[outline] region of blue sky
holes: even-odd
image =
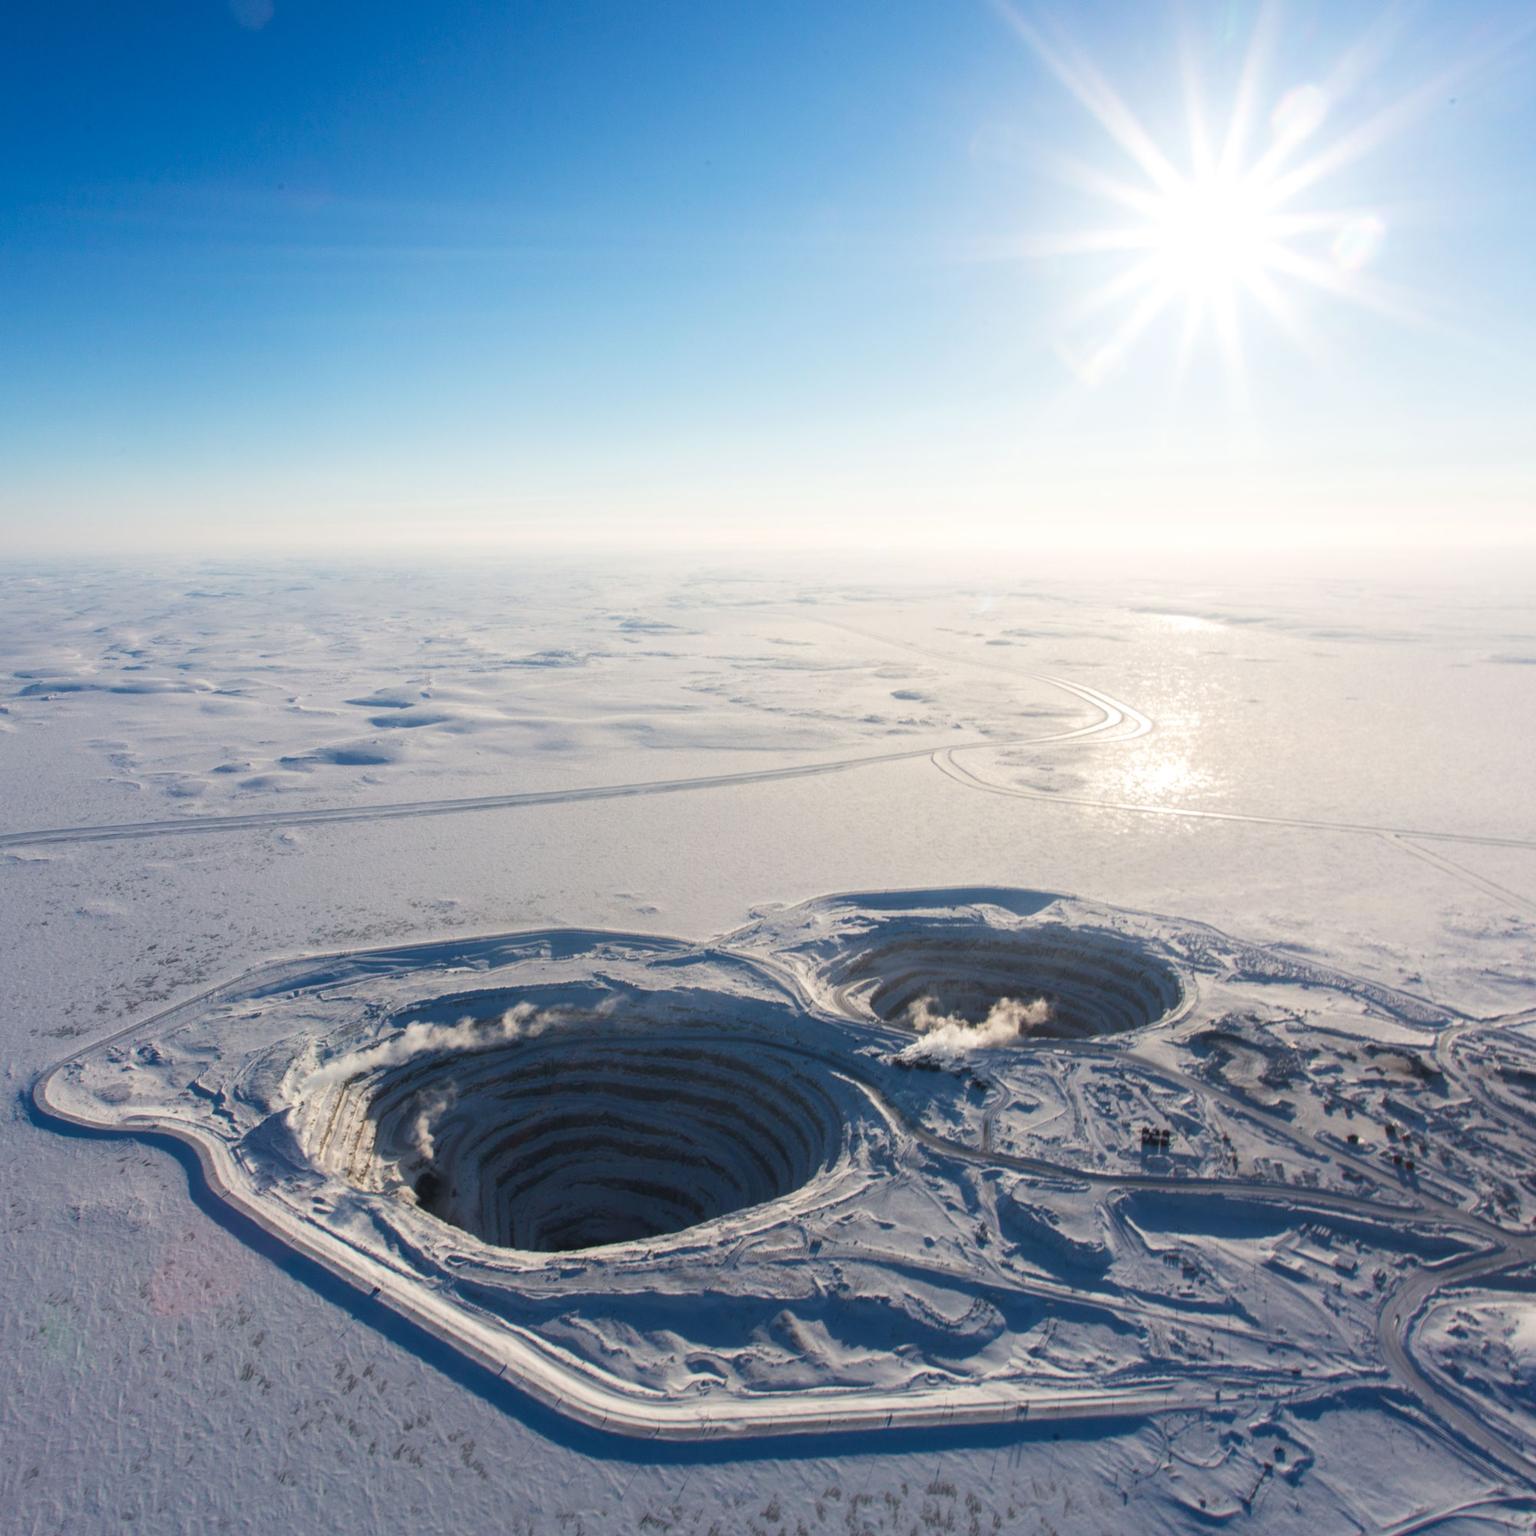
[[[1532,538],[1536,381],[1536,67],[1526,3],[1185,3],[970,4],[967,0],[564,0],[559,4],[309,0],[164,0],[137,6],[53,0],[9,9],[0,27],[0,540],[14,549],[541,543],[1137,544],[1491,543]],[[1258,32],[1247,164],[1306,116],[1288,164],[1326,166],[1282,211],[1321,220],[1293,239],[1303,270],[1264,268],[1284,324],[1230,271],[1231,323],[1219,325],[1205,246],[1169,265],[1165,190],[1127,215],[1096,183],[1147,187],[1146,170],[1094,113],[1108,85],[1179,175],[1192,175],[1187,82],[1197,77],[1218,140]],[[1149,223],[1169,295],[1131,342],[1123,334],[1145,292],[1100,302],[1139,256]]]

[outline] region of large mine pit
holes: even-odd
[[[575,1250],[656,1237],[781,1198],[807,1183],[835,1159],[844,1142],[844,1117],[813,1066],[751,1038],[611,1029],[568,1022],[540,1036],[482,1049],[424,1053],[387,1069],[363,1072],[334,1089],[311,1154],[362,1188],[411,1190],[420,1207],[496,1247],[547,1252]]]

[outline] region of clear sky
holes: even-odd
[[[1247,0],[1096,0],[1008,7],[979,0],[153,0],[53,0],[4,7],[0,42],[0,550],[564,542],[900,545],[1495,543],[1536,538],[1536,71],[1531,0],[1296,0],[1266,9]]]

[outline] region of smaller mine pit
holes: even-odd
[[[1055,923],[1014,930],[944,927],[917,934],[908,926],[899,938],[862,948],[836,967],[831,979],[844,1005],[866,1010],[884,1023],[923,1028],[934,1018],[949,1018],[980,1027],[1012,1013],[1020,1015],[1016,1038],[1081,1039],[1125,1033],[1160,1021],[1181,1005],[1185,992],[1177,970],[1138,942],[1109,931]]]

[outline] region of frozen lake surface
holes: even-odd
[[[8,568],[0,577],[0,919],[7,937],[5,1160],[0,1497],[22,1531],[391,1528],[476,1532],[1055,1530],[1524,1530],[1532,1518],[1536,859],[1536,626],[1524,573],[1379,571],[1324,580],[1238,569],[1170,578],[950,578],[537,563],[404,570]],[[640,1392],[885,1393],[892,1401],[1123,1390],[1124,1416],[831,1428],[798,1439],[637,1441],[535,1401],[469,1358],[209,1193],[189,1144],[66,1132],[32,1107],[39,1074],[119,1032],[137,1049],[168,1009],[197,1020],[196,1071],[140,1056],[125,1087],[174,1117],[234,1038],[189,1004],[269,964],[529,931],[650,934],[716,966],[708,984],[771,1014],[776,980],[851,1052],[832,1096],[849,1139],[819,1128],[805,1158],[704,1191],[709,1222],[763,1211],[724,1272],[708,1247],[641,1273],[615,1248],[561,1279],[573,1227],[550,1202],[585,1176],[546,1175],[532,1226],[497,1202],[411,1209],[370,1255],[412,1246],[447,1267],[465,1244],[525,1229],[552,1250],[518,1268],[549,1351]],[[947,1060],[932,1032],[934,1071],[896,1067],[919,1003],[965,1027],[1026,987],[1072,1027]],[[335,1163],[370,1201],[421,1185],[395,1078],[337,1101],[376,1137],[363,1161]],[[1119,965],[1103,933],[1153,949],[1181,980],[1134,974],[1109,1006],[1081,993],[1059,946],[1074,927],[1106,973]],[[272,1040],[365,1043],[332,994],[273,1011]],[[406,980],[373,1017],[417,1018],[456,987]],[[535,1165],[496,1149],[459,1158],[469,1184]],[[480,1068],[437,1085],[457,1105],[502,1091]],[[971,960],[944,970],[950,911],[965,911]],[[561,1285],[646,1301],[560,1310]],[[721,1059],[698,1096],[728,1098],[741,1068]],[[1034,935],[999,959],[976,935]],[[583,1024],[581,1070],[595,1072],[602,1039]],[[496,985],[588,986],[566,971]],[[676,1134],[710,1147],[714,1109]],[[479,1145],[445,1108],[444,1145]],[[625,1217],[662,1232],[657,1198]],[[1176,1125],[1172,1156],[1140,1133]],[[311,1129],[316,1169],[341,1153]],[[640,987],[617,958],[601,984]],[[856,923],[828,896],[862,892]],[[241,1051],[268,1043],[245,1013]]]

